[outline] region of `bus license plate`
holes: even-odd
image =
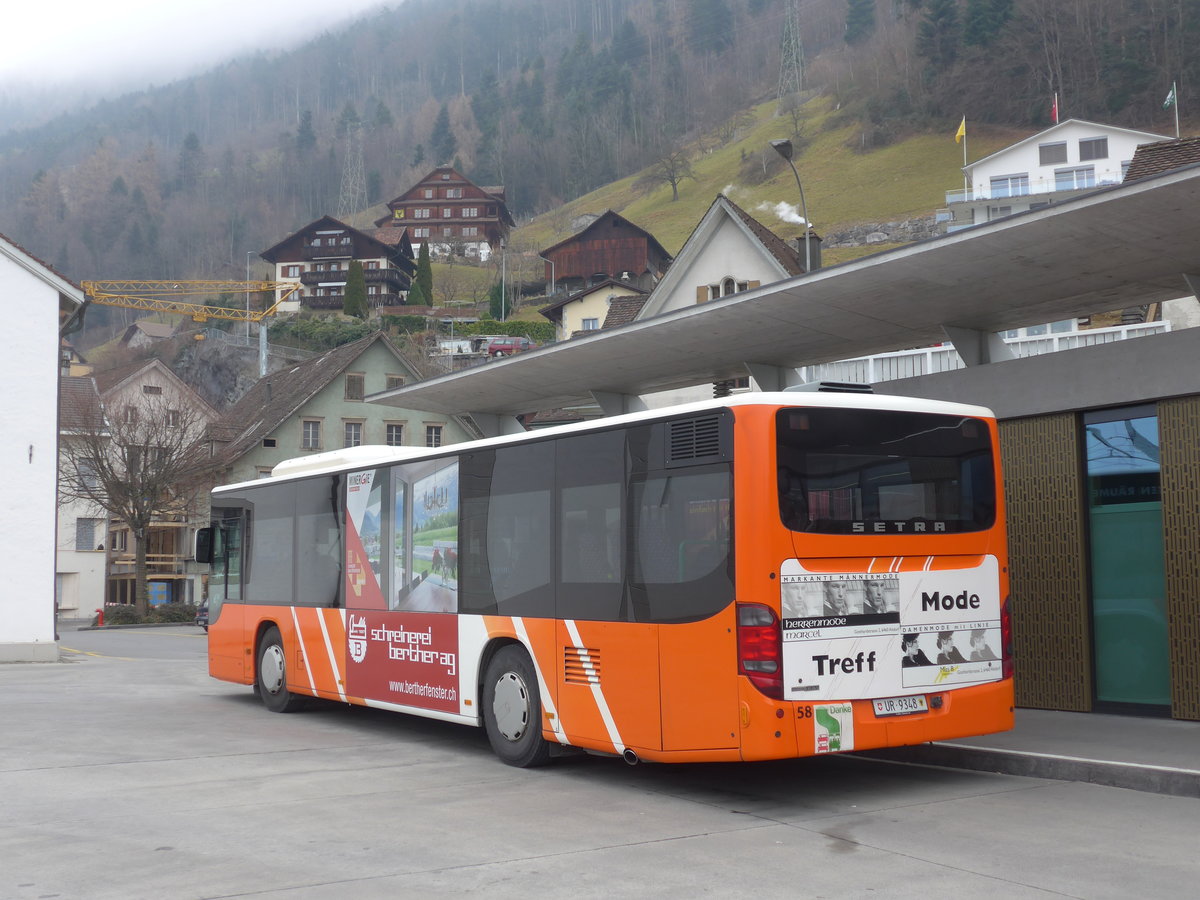
[[[904,715],[927,712],[928,710],[926,697],[921,695],[873,699],[874,710],[877,717]]]

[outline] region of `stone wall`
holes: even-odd
[[[937,222],[934,213],[926,216],[899,221],[879,223],[867,223],[854,226],[847,230],[835,232],[829,232],[824,235],[823,248],[828,249],[856,247],[877,244],[893,244],[913,242],[938,236],[944,232]]]

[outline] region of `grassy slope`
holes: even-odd
[[[800,226],[780,221],[772,212],[756,209],[760,204],[784,201],[798,206],[799,195],[791,171],[768,145],[770,140],[788,136],[790,118],[775,117],[774,100],[750,109],[748,122],[724,146],[692,146],[694,180],[681,183],[679,202],[672,202],[670,186],[663,185],[647,193],[635,189],[636,176],[610,184],[570,203],[563,210],[538,217],[515,232],[514,241],[526,246],[546,247],[570,235],[570,220],[582,214],[614,209],[653,234],[671,254],[677,252],[718,193],[723,192],[783,238],[799,236]],[[893,221],[925,215],[944,205],[945,191],[961,187],[962,146],[952,139],[958,123],[948,124],[943,133],[914,136],[896,144],[863,154],[851,149],[861,131],[857,124],[840,124],[826,97],[809,100],[801,130],[807,144],[794,160],[803,184],[808,211],[819,235],[862,223]],[[1027,135],[1022,131],[971,128],[968,137],[969,161],[980,159]],[[758,167],[749,180],[760,179],[764,160],[770,176],[760,184],[739,185],[739,171]],[[862,255],[862,250],[827,252],[827,264]]]

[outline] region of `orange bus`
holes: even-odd
[[[314,697],[482,726],[500,759],[524,767],[579,750],[659,762],[761,760],[912,744],[1009,729],[1014,719],[1007,563],[996,423],[981,407],[864,394],[787,392],[750,394],[433,449],[361,446],[280,463],[269,478],[215,489],[212,526],[197,534],[197,559],[210,562],[209,668],[215,678],[254,686],[268,710],[290,712]]]

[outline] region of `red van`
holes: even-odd
[[[494,357],[501,357],[533,349],[535,345],[527,337],[499,337],[491,340],[486,347],[488,355]]]

